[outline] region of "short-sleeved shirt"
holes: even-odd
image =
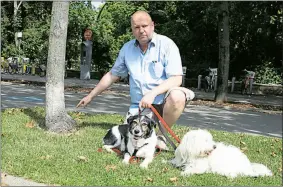
[[[138,44],[138,40],[132,40],[126,43],[121,49],[114,65],[111,70],[112,74],[123,78],[130,75],[129,86],[130,84],[130,90],[131,104],[130,109],[137,111],[139,103],[144,95],[162,83],[167,79],[172,76],[179,75],[183,75],[181,58],[180,55],[179,50],[175,43],[169,38],[165,36],[154,33],[151,41],[149,42],[148,49],[143,53]],[[157,96],[152,104],[162,104],[164,99],[165,93]]]

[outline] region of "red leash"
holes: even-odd
[[[171,129],[165,121],[160,115],[155,108],[151,105],[150,106],[151,109],[158,118],[163,125],[166,129],[175,139],[179,144],[181,142],[179,138],[177,136]]]

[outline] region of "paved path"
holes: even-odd
[[[274,114],[267,114],[258,112],[246,111],[240,111],[236,110],[203,106],[188,105],[178,121],[177,124],[195,127],[220,130],[234,132],[242,132],[263,135],[278,137],[282,137],[282,115]],[[89,113],[116,113],[124,116],[128,110],[130,104],[129,100],[131,99],[126,95],[105,94],[97,96],[86,108],[76,108],[77,103],[87,94],[85,93],[65,92],[66,108],[70,111],[81,111]],[[45,106],[45,88],[32,86],[7,83],[2,83],[1,99],[2,98],[1,104],[3,109],[8,108],[22,107]]]
[[[40,183],[34,182],[30,180],[20,177],[10,176],[12,175],[7,175],[4,177],[2,177],[1,184],[1,186],[50,186],[42,183]]]
[[[275,106],[282,107],[283,102],[282,101],[282,96],[276,96],[272,95],[264,96],[259,96],[255,95],[249,96],[245,95],[235,94],[228,93],[227,96],[228,101],[230,101],[242,103],[248,103],[266,105],[270,105]],[[65,81],[65,86],[78,86],[86,88],[93,88],[99,81],[94,79],[86,80],[82,80],[75,78],[66,78]],[[39,82],[43,83],[46,81],[45,77],[34,76],[28,75],[18,75],[2,74],[1,77],[2,80],[22,80],[34,82]],[[196,99],[208,99],[213,100],[214,98],[214,93],[212,92],[207,93],[202,91],[197,90],[192,88],[196,95]],[[118,91],[129,92],[129,86],[125,84],[121,83],[116,83],[111,86],[110,89]]]

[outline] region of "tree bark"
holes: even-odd
[[[219,46],[219,60],[218,64],[217,81],[217,88],[215,94],[215,101],[218,102],[223,102],[227,101],[227,96],[226,96],[228,88],[229,63],[230,55],[229,48],[230,44],[229,37],[229,15],[228,2],[226,1],[222,1],[224,2],[220,2],[218,17],[218,26]]]
[[[67,1],[54,1],[52,5],[51,27],[50,28],[49,44],[47,64],[46,81],[46,114],[45,121],[47,129],[52,132],[61,133],[67,132],[73,129],[76,123],[67,113],[65,109],[64,86],[65,60],[67,32],[68,21],[69,2]]]

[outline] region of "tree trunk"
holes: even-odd
[[[229,64],[229,60],[230,56],[229,47],[230,43],[229,40],[229,17],[228,2],[226,1],[222,1],[224,2],[220,2],[220,4],[218,16],[218,26],[219,46],[219,59],[217,77],[217,88],[215,94],[215,98],[216,102],[223,102],[227,101],[227,97],[226,96],[228,88],[228,84]]]
[[[51,27],[50,28],[49,44],[47,64],[46,85],[46,119],[45,117],[46,126],[49,131],[60,133],[63,132],[67,132],[73,129],[76,123],[67,113],[65,109],[64,86],[65,60],[67,32],[68,21],[69,3],[68,1],[54,1],[52,7]]]

